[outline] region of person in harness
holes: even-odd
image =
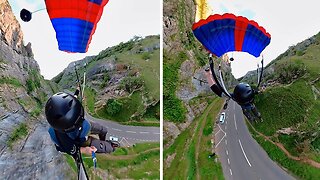
[[[241,106],[243,113],[247,118],[249,120],[252,122],[256,119],[260,119],[262,121],[261,115],[254,104],[254,97],[257,92],[253,89],[252,89],[250,85],[246,83],[239,83],[234,89],[233,93],[228,93],[230,94],[232,99],[238,103]],[[227,99],[223,109],[227,109],[228,102],[230,99],[230,97],[225,96],[222,89],[218,86],[212,77],[212,73],[209,68],[206,68],[205,71],[206,78],[210,88],[214,93],[220,97],[226,97]]]
[[[74,95],[62,92],[57,93],[50,97],[47,102],[45,108],[45,114],[50,127],[48,131],[52,140],[54,143],[57,151],[66,153],[76,158],[79,147],[81,153],[89,154],[89,156],[92,152],[103,153],[110,153],[114,152],[117,145],[110,141],[106,140],[107,129],[99,124],[94,122],[90,122],[84,118],[84,109],[80,101],[76,98],[79,93],[79,90],[77,90]],[[95,134],[99,136],[99,139],[89,135],[91,134]]]

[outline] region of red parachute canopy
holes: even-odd
[[[108,3],[108,0],[45,0],[47,11],[53,26],[56,32],[56,38],[58,42],[59,50],[68,52],[77,53],[75,52],[83,53],[87,52],[93,34],[94,34],[97,24],[102,16],[104,6]]]
[[[247,52],[255,57],[259,57],[262,51],[269,45],[271,40],[271,36],[264,28],[254,21],[241,16],[236,16],[233,14],[227,13],[222,15],[217,14],[209,16],[206,20],[202,20],[192,25],[193,32],[196,37],[202,44],[205,48],[213,54],[219,57],[228,52],[235,51],[240,51]]]

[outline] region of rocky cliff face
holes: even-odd
[[[0,175],[1,179],[60,179],[66,176],[65,169],[69,166],[64,166],[63,156],[57,153],[47,133],[47,124],[42,112],[43,104],[49,95],[55,89],[55,85],[44,80],[40,73],[38,63],[34,60],[30,42],[26,47],[23,42],[23,34],[7,0],[0,0],[0,96]],[[25,134],[19,137],[19,133]]]

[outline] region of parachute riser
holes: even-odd
[[[261,83],[264,70],[264,58],[262,54],[261,66],[261,70],[260,74],[261,75],[257,74],[258,78],[258,81],[257,88],[259,88]],[[259,72],[259,67],[257,71]]]
[[[226,92],[226,91],[221,85],[219,82],[217,77],[216,76],[214,69],[214,64],[213,59],[210,55],[209,59],[210,71],[211,69],[213,79],[214,79],[217,85],[223,92],[227,97],[232,98],[228,92]]]

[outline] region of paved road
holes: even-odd
[[[112,121],[104,120],[96,118],[93,117],[87,114],[86,115],[86,119],[97,122],[101,124],[108,128],[108,139],[110,136],[117,137],[122,146],[130,146],[136,143],[149,142],[160,142],[160,128],[158,127],[150,127],[134,126],[130,126],[122,125]]]
[[[225,110],[226,114],[225,124],[217,124],[215,133],[216,151],[222,164],[223,170],[224,175],[226,179],[247,180],[273,180],[282,179],[280,180],[295,179],[286,172],[274,162],[270,159],[266,153],[252,137],[246,126],[242,113],[241,107],[234,102],[235,101],[230,101],[228,108]]]

